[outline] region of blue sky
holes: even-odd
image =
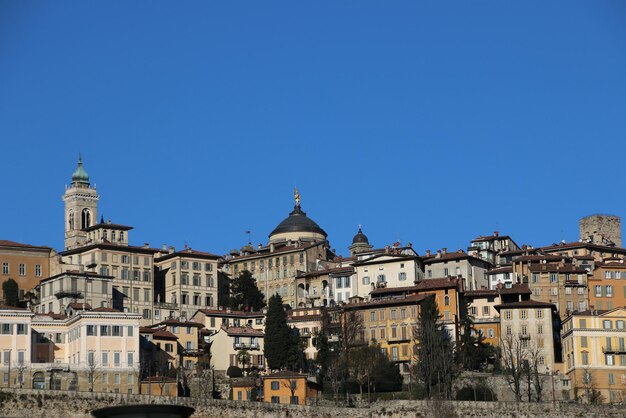
[[[210,1],[162,2],[4,1],[0,3],[0,139],[2,153],[0,239],[63,247],[63,208],[61,197],[81,152],[87,169],[101,196],[100,211],[106,219],[136,227],[131,236],[133,244],[172,245],[222,253],[246,244],[249,229],[254,243],[266,242],[268,233],[292,210],[294,185],[301,189],[303,209],[328,232],[332,247],[345,254],[359,223],[376,247],[397,241],[412,242],[418,251],[465,248],[471,238],[497,229],[521,243],[541,245],[578,239],[578,218],[596,212],[626,216],[623,188],[626,152],[626,3],[620,0],[543,2],[445,1],[214,2]]]

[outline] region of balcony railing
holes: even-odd
[[[166,309],[176,309],[178,308],[178,304],[177,303],[159,302],[155,302],[154,305],[155,308]]]
[[[259,343],[233,343],[233,345],[234,349],[238,350],[243,349],[259,349]]]

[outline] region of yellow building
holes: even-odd
[[[319,394],[321,389],[317,383],[308,380],[308,375],[288,371],[280,371],[275,373],[261,377],[263,390],[263,401],[267,403],[290,404],[303,405],[312,403]]]
[[[463,296],[468,305],[468,313],[473,317],[474,327],[484,338],[484,342],[496,346],[498,345],[500,336],[499,332],[500,316],[495,306],[501,303],[500,295],[498,290],[476,290],[464,292]]]
[[[570,381],[570,399],[577,399],[587,402],[600,402],[623,403],[626,399],[626,308],[622,307],[607,311],[595,311],[575,312],[563,321],[562,337],[565,366],[565,371]]]
[[[257,401],[257,380],[254,378],[241,378],[239,379],[232,379],[231,384],[231,388],[232,394],[231,399],[241,401]]]
[[[294,327],[298,329],[305,355],[307,359],[315,359],[317,353],[317,349],[315,345],[315,338],[322,326],[322,308],[318,307],[314,307],[310,308],[302,308],[291,310],[287,312],[287,323],[290,327]]]

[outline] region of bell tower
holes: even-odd
[[[96,188],[90,186],[89,177],[83,166],[82,159],[79,155],[77,170],[72,175],[72,182],[70,186],[66,186],[65,192],[62,198],[65,205],[65,250],[67,250],[79,247],[86,243],[87,233],[84,229],[96,224],[97,220],[97,213],[99,196],[96,191]]]

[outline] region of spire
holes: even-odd
[[[76,170],[72,175],[72,183],[79,183],[89,185],[89,176],[83,167],[82,156],[83,155],[79,154],[78,162],[78,166]]]
[[[300,207],[300,199],[301,197],[299,192],[297,188],[294,188],[294,193],[295,205],[296,207]]]

